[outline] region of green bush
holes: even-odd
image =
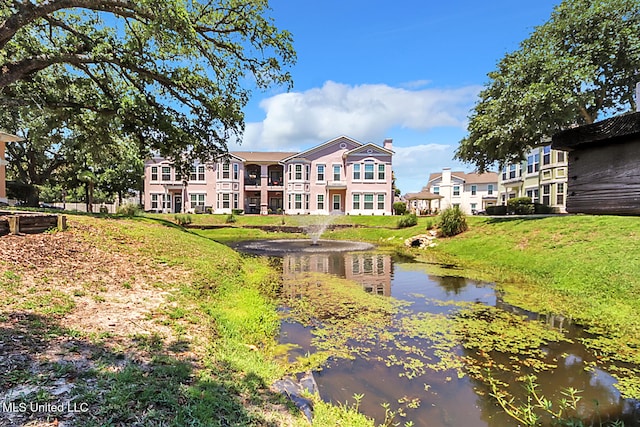
[[[507,210],[509,214],[525,215],[534,214],[534,206],[532,202],[530,197],[518,197],[507,200]]]
[[[396,215],[403,215],[407,212],[406,205],[404,202],[395,202],[393,205],[393,209]]]
[[[177,214],[173,216],[175,221],[178,225],[183,226],[189,224],[193,221],[190,215],[186,214]]]
[[[453,206],[442,211],[439,217],[438,225],[443,235],[448,237],[457,235],[467,230],[468,226],[466,220],[466,216],[463,211],[460,210],[459,206]]]
[[[235,215],[240,215],[244,213],[243,209],[232,209],[232,214]]]
[[[534,203],[534,213],[537,214],[550,214],[554,211],[552,207],[539,203]]]
[[[416,215],[414,214],[405,214],[398,220],[397,225],[398,228],[405,228],[417,225],[418,219]]]
[[[130,217],[138,215],[141,211],[139,206],[135,204],[125,204],[120,206],[119,206],[117,210],[117,214],[120,215],[128,216]]]
[[[493,206],[488,206],[486,209],[486,214],[489,215],[506,215],[507,213],[507,206],[503,205],[495,205]]]
[[[226,218],[225,223],[229,224],[231,223],[235,223],[237,220],[236,216],[232,213],[233,214],[229,214]]]

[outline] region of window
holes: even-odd
[[[339,165],[334,165],[333,168],[333,181],[340,181],[341,179],[341,166]]]
[[[317,197],[317,209],[320,210],[324,210],[324,195],[322,194],[318,194]]]
[[[385,165],[383,164],[379,164],[378,167],[378,179],[381,180],[385,180]]]
[[[477,209],[477,203],[472,203],[471,202],[470,207],[472,211],[476,211]]]
[[[151,194],[151,209],[158,209],[158,199],[159,195],[157,194]]]
[[[506,166],[505,166],[502,171],[502,180],[506,180],[507,178],[507,170]]]
[[[383,194],[378,194],[377,200],[378,198],[377,209],[380,210],[384,210],[385,208],[385,195]]]
[[[190,176],[190,181],[204,181],[205,179],[205,169],[204,165],[201,165],[195,166],[195,164],[192,168]]]
[[[533,203],[537,203],[539,199],[539,189],[537,188],[533,189],[528,189],[526,192],[527,197],[529,197]]]
[[[288,166],[288,180],[291,181],[292,179],[292,166],[290,163]]]
[[[515,164],[511,164],[509,168],[509,179],[515,179],[516,177],[516,166]]]
[[[222,165],[222,179],[229,179],[230,177],[230,165],[227,163],[226,163]]]
[[[171,208],[171,195],[167,194],[163,194],[161,195],[162,203],[162,208],[163,210],[167,209],[170,210]]]
[[[230,194],[228,193],[223,193],[222,196],[222,208],[225,209],[229,209],[230,207]]]
[[[477,187],[476,185],[472,185],[471,188],[471,194],[472,196],[476,196],[477,194]]]
[[[374,178],[374,164],[369,163],[364,165],[364,179],[367,180],[373,180]]]
[[[558,168],[557,170],[556,168],[556,176],[559,177],[565,177],[566,175],[566,169],[562,168]]]
[[[488,195],[493,195],[494,189],[494,188],[493,184],[488,184]]]
[[[175,181],[182,181],[182,175],[179,170],[176,169],[175,172]]]
[[[302,179],[302,165],[300,164],[296,164],[295,167],[295,180],[301,181]]]
[[[374,195],[372,194],[364,194],[364,209],[367,210],[373,210],[374,208]]]
[[[205,194],[191,194],[190,197],[191,208],[196,208],[196,206],[204,206],[205,204]]]
[[[310,165],[305,165],[305,181],[309,181],[310,175]]]
[[[438,193],[439,195],[439,186],[434,186],[432,189],[432,193],[437,195]]]
[[[164,166],[160,169],[162,169],[162,173],[161,180],[164,181],[170,181],[171,179],[171,168],[167,166]]]
[[[353,165],[353,180],[360,180],[361,178],[361,173],[360,168],[361,170],[361,165],[356,163],[356,164]]]
[[[151,167],[151,180],[153,181],[157,181],[158,179],[158,167],[154,166],[155,167]]]
[[[355,210],[359,210],[360,208],[360,194],[353,194],[353,209]]]
[[[353,262],[352,269],[353,274],[359,274],[360,272],[360,260],[358,256],[354,256],[353,258]]]
[[[317,165],[317,180],[320,181],[325,181],[325,166],[323,165]]]
[[[308,212],[309,208],[309,202],[310,198],[309,194],[305,194],[305,208]]]
[[[539,153],[537,153],[529,156],[528,155],[527,162],[527,173],[529,174],[538,172],[540,167],[540,158]]]
[[[545,146],[543,149],[543,165],[547,165],[551,163],[551,147],[549,146]]]
[[[234,163],[233,166],[233,180],[238,180],[239,178],[239,165],[236,163]]]
[[[542,186],[542,203],[547,206],[550,205],[550,185],[548,184],[546,184]]]
[[[302,209],[302,194],[295,194],[295,203],[294,208],[299,210]]]
[[[239,207],[239,194],[237,193],[233,193],[233,207],[234,209],[238,209]]]
[[[565,155],[564,151],[557,151],[556,154],[557,162],[560,163],[564,163],[565,161]]]
[[[564,203],[564,183],[557,183],[556,186],[556,204],[559,205],[563,205]]]
[[[453,196],[460,196],[460,187],[459,185],[455,185],[454,187],[453,185]]]

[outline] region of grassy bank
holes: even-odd
[[[637,314],[640,310],[640,277],[637,273],[640,269],[640,218],[608,216],[554,216],[530,218],[509,217],[503,218],[468,217],[469,231],[452,238],[439,238],[434,249],[411,249],[404,246],[405,238],[425,232],[426,225],[434,222],[434,218],[420,218],[418,225],[401,229],[395,228],[397,217],[358,217],[339,217],[340,222],[371,226],[325,231],[323,238],[348,239],[368,241],[390,251],[410,255],[420,260],[457,265],[464,268],[460,274],[479,279],[496,282],[502,291],[506,302],[532,311],[547,314],[559,314],[587,327],[595,336],[584,339],[585,344],[606,358],[640,364],[640,326],[637,321]],[[234,231],[205,230],[201,232],[214,239],[221,237],[225,242],[233,239]],[[253,229],[251,238],[268,238],[274,235]],[[640,389],[630,388],[632,395],[640,396]],[[250,224],[254,217],[244,217],[243,220]],[[286,220],[294,223],[298,218],[292,217]]]
[[[274,356],[279,352],[275,340],[279,325],[274,298],[279,279],[268,264],[260,260],[247,261],[227,247],[164,222],[145,218],[127,219],[97,219],[89,217],[69,217],[70,231],[30,236],[4,236],[0,245],[0,288],[6,297],[0,305],[0,341],[15,342],[14,347],[2,346],[1,370],[12,374],[0,379],[1,400],[29,407],[32,402],[40,403],[40,409],[2,413],[11,426],[39,420],[40,425],[54,425],[61,421],[83,426],[114,425],[308,425],[307,420],[280,395],[269,390],[270,383],[286,374],[290,368]],[[325,425],[335,425],[347,420],[353,425],[372,425],[371,421],[349,409],[316,403]],[[72,401],[82,410],[72,412],[59,404]]]

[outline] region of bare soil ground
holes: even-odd
[[[108,369],[119,370],[131,363],[140,364],[152,357],[149,342],[161,340],[163,349],[171,352],[173,357],[194,363],[197,358],[191,345],[171,345],[191,342],[192,337],[185,333],[177,336],[173,328],[160,320],[162,311],[171,307],[170,295],[176,284],[188,279],[188,273],[177,268],[165,266],[142,256],[135,249],[139,243],[120,236],[109,235],[108,229],[92,227],[89,222],[81,221],[65,232],[0,237],[0,406],[0,426],[50,426],[73,425],[76,416],[86,416],[87,402],[74,402],[74,390],[83,374],[104,363],[104,354],[112,355]],[[91,387],[93,382],[89,379],[82,382],[84,387]],[[34,402],[42,405],[34,407]]]

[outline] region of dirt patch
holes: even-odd
[[[192,337],[184,333],[177,335],[173,326],[161,321],[163,311],[171,310],[170,296],[177,284],[188,280],[188,273],[178,268],[166,266],[141,255],[136,249],[140,242],[120,235],[116,237],[83,221],[77,223],[70,220],[70,230],[63,232],[0,237],[0,291],[4,297],[0,304],[0,402],[0,426],[39,425],[74,425],[75,415],[82,415],[85,406],[76,412],[71,411],[77,379],[93,369],[119,370],[132,363],[139,366],[150,360],[159,348],[154,342],[160,342],[163,352],[171,352],[172,357],[191,362],[195,359],[190,345],[177,345],[191,342]],[[92,380],[82,380],[83,387],[92,387]],[[33,406],[33,402],[41,402],[40,406]]]

